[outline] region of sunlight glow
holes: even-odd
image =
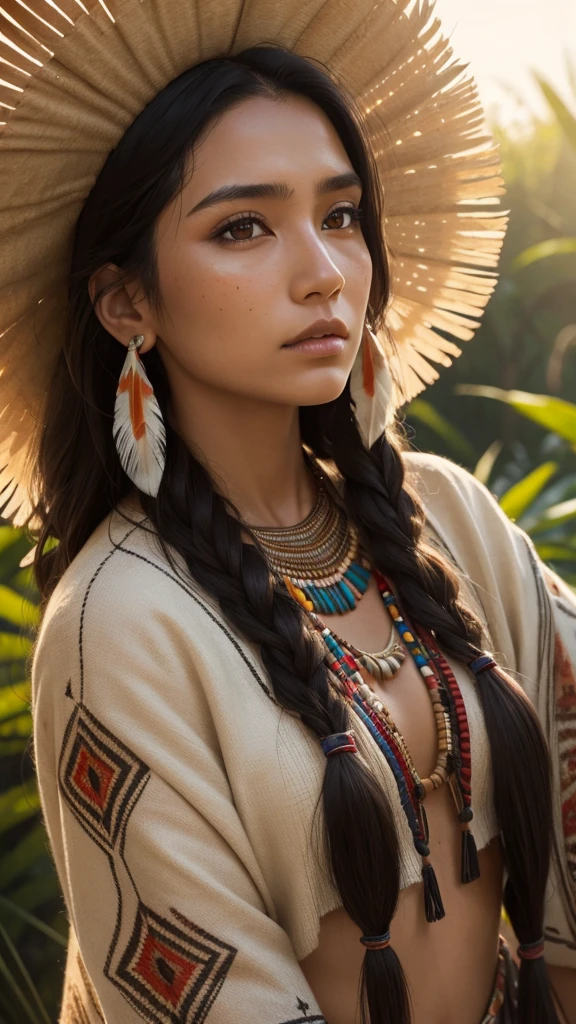
[[[567,56],[571,58],[576,75],[576,0],[492,0],[436,0],[435,11],[442,22],[444,33],[450,37],[457,57],[470,65],[489,118],[493,117],[507,126],[527,124],[532,112],[545,116],[547,108],[530,74],[532,67],[548,80],[570,107],[576,108],[576,97],[572,91],[567,70]]]

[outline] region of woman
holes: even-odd
[[[574,1020],[573,949],[576,927],[569,854],[563,845],[554,685],[572,679],[576,603],[567,587],[538,562],[527,537],[507,520],[484,487],[450,461],[410,451],[393,414],[430,368],[418,351],[445,363],[458,349],[429,330],[436,325],[467,338],[465,314],[485,303],[494,280],[447,265],[461,301],[404,304],[404,327],[415,340],[410,359],[396,350],[385,326],[394,314],[375,153],[382,144],[382,124],[367,137],[360,113],[326,70],[265,31],[245,49],[239,9],[230,51],[222,43],[227,8],[202,22],[214,51],[162,86],[130,125],[115,126],[116,142],[82,206],[71,253],[68,308],[55,288],[30,315],[47,326],[48,306],[61,332],[38,431],[6,511],[23,519],[22,488],[39,538],[34,565],[45,610],[33,662],[35,748],[43,810],[72,928],[61,1021],[290,1022],[417,1024]],[[82,42],[83,75],[111,73],[131,28],[158,84],[148,39],[187,32],[152,6],[145,26],[138,6],[128,4],[105,29],[104,14],[81,18],[36,80],[38,92],[70,88]],[[425,11],[366,5],[359,22],[337,29],[337,3],[310,15],[312,55],[321,55],[321,18],[352,50],[362,42],[366,82],[378,78],[386,25],[398,68],[425,28]],[[456,238],[446,171],[439,187],[447,213],[423,236],[438,243],[429,257],[412,254],[412,283],[437,260],[421,289],[437,292],[443,249]],[[88,151],[102,148],[111,113],[76,81],[73,102],[90,106],[92,120],[71,122]],[[5,133],[5,164],[14,182],[17,129],[26,132],[36,97],[25,92]],[[472,156],[456,173],[494,195],[493,158]],[[57,239],[40,266],[30,246],[25,265],[44,285],[61,283]],[[520,973],[498,931],[502,889],[519,943]],[[88,159],[62,160],[57,167],[86,190]],[[22,337],[24,316],[16,290],[8,339]],[[418,210],[418,191],[404,181],[405,216]],[[495,253],[494,223],[486,218],[477,236]],[[441,78],[431,53],[428,92],[433,98]],[[55,174],[47,185],[56,205],[63,192]],[[467,272],[471,299],[461,299]]]

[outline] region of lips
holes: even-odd
[[[295,337],[285,343],[282,347],[287,347],[296,343],[314,338],[319,338],[327,336],[347,338],[349,333],[346,324],[338,318],[330,319],[319,319],[309,325],[305,328]]]

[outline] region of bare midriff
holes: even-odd
[[[422,882],[401,890],[397,909],[391,924],[391,942],[403,968],[409,988],[413,1024],[481,1024],[494,986],[500,921],[503,872],[501,844],[497,836],[479,852],[480,878],[466,886],[460,882],[461,831],[447,784],[426,797],[426,810],[429,824],[431,855],[447,915],[440,921],[429,924],[424,916]],[[359,940],[361,932],[341,907],[322,917],[318,945],[300,964],[328,1024],[355,1024],[359,1022],[358,989],[364,949]],[[386,704],[405,739],[416,768],[422,778],[428,776],[435,766],[437,750],[436,731],[432,708],[421,675],[409,654],[396,677],[380,684],[363,671],[364,678]],[[355,610],[342,616],[323,616],[325,623],[356,646],[367,651],[383,650],[391,635],[392,622],[373,581]]]

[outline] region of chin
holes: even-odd
[[[296,405],[306,406],[326,404],[335,400],[341,395],[349,378],[349,374],[337,369],[327,371],[325,368],[321,373],[314,375],[315,379],[309,380],[298,389],[298,393],[294,396]]]

